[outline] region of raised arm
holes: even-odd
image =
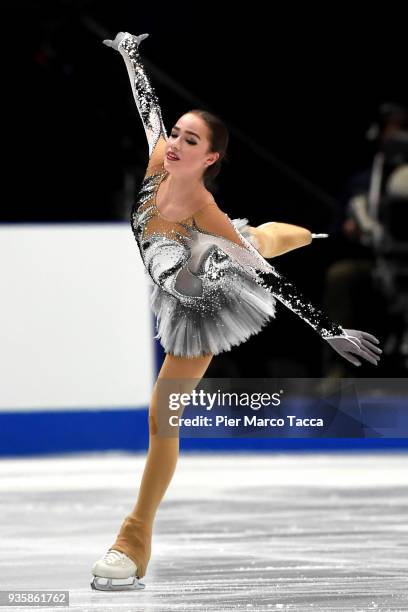
[[[136,36],[126,32],[119,32],[116,36],[114,40],[103,40],[104,44],[113,48],[121,54],[125,62],[127,69],[135,102],[144,127],[148,143],[149,151],[149,168],[153,170],[161,164],[164,158],[164,154],[167,137],[160,106],[158,98],[149,77],[146,72],[144,65],[139,52],[139,48],[141,41],[148,37],[148,34],[143,34]]]

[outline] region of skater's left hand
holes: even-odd
[[[364,359],[377,366],[382,350],[374,344],[379,344],[379,340],[374,336],[366,332],[348,329],[344,329],[346,336],[337,336],[326,338],[331,347],[343,357],[356,366],[360,366],[361,362],[353,355],[356,355]]]

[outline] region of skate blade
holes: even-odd
[[[107,591],[128,590],[141,590],[145,588],[145,584],[141,582],[137,577],[133,576],[134,577],[119,579],[99,577],[94,577],[91,583],[92,589],[97,590]]]

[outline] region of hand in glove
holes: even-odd
[[[374,336],[366,332],[348,329],[343,329],[347,336],[334,336],[325,338],[332,348],[343,357],[355,365],[360,366],[361,362],[352,355],[356,355],[377,366],[382,350],[373,343],[379,344],[379,340]]]
[[[117,50],[119,45],[122,41],[128,34],[127,32],[118,32],[114,40],[107,39],[103,40],[103,44]],[[139,46],[140,42],[149,36],[150,35],[146,33],[138,36],[134,36],[134,38]]]

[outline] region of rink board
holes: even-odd
[[[147,406],[143,409],[88,410],[0,413],[0,456],[11,456],[109,450],[140,451],[147,449],[148,443],[148,425]],[[284,438],[180,438],[180,449],[236,451],[237,450],[256,451],[290,450],[294,449],[315,450],[321,449],[330,450],[355,450],[397,448],[408,448],[408,438]]]

